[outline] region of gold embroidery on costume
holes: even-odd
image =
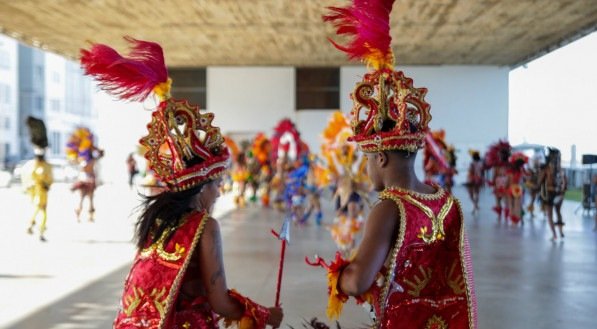
[[[417,237],[421,238],[424,242],[428,244],[433,242],[437,240],[443,240],[445,237],[444,227],[443,222],[447,215],[453,204],[453,199],[450,197],[448,197],[446,203],[442,207],[436,217],[431,209],[409,195],[405,195],[401,197],[422,211],[432,222],[431,233],[428,233],[428,227],[426,226],[422,227]]]
[[[475,329],[477,324],[476,319],[474,312],[476,312],[476,305],[473,300],[473,294],[471,290],[474,282],[469,281],[471,278],[468,271],[466,264],[465,253],[465,230],[464,225],[461,221],[460,226],[460,242],[459,247],[460,261],[462,272],[463,278],[465,281],[465,289],[467,300],[467,304],[469,324],[469,329]],[[464,219],[464,215],[463,213],[461,204],[459,200],[456,200],[456,203],[460,218]]]
[[[455,276],[454,275],[454,271],[456,270],[457,262],[454,262],[446,274],[447,282],[448,285],[456,295],[459,295],[464,293],[466,289],[464,278],[463,276],[459,274]]]
[[[421,273],[421,278],[415,274],[412,279],[413,281],[406,279],[404,280],[405,284],[411,287],[412,289],[407,291],[408,294],[414,297],[419,297],[421,292],[428,284],[432,277],[432,268],[424,268],[423,266],[419,266],[419,270]]]
[[[187,249],[176,242],[174,247],[175,249],[173,253],[167,252],[164,248],[164,243],[167,237],[172,233],[178,229],[178,227],[182,226],[186,220],[185,218],[181,224],[176,227],[170,228],[165,230],[157,241],[141,251],[140,254],[141,258],[147,258],[151,256],[155,253],[163,260],[170,262],[174,262],[180,260],[184,255]]]
[[[433,315],[427,322],[425,328],[426,329],[447,329],[448,327],[444,320],[439,316],[437,315]]]
[[[191,261],[190,254],[185,260],[175,279],[169,292],[166,301],[164,309],[165,309],[165,314],[169,314],[174,305],[175,292],[179,291],[180,286],[185,273]],[[198,227],[190,247],[191,251],[195,250],[203,231],[209,216],[207,212],[205,212],[202,217],[201,221]],[[163,329],[165,324],[164,322],[165,318],[161,316],[160,321],[158,328]],[[182,222],[186,221],[186,219]]]
[[[137,287],[133,287],[133,296],[126,296],[125,299],[124,311],[127,316],[131,316],[135,309],[141,304],[143,297],[147,295],[141,288]],[[164,287],[158,291],[155,287],[149,295],[153,303],[160,315],[163,318],[166,302],[165,296],[168,290]]]
[[[398,237],[390,256],[390,264],[385,279],[384,286],[379,298],[380,312],[380,316],[377,317],[374,324],[374,328],[378,328],[384,313],[391,285],[393,281],[397,264],[397,256],[403,244],[406,230],[406,213],[402,201],[393,194],[383,191],[380,195],[379,199],[389,199],[395,202],[399,209],[399,217],[400,225]]]

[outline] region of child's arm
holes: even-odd
[[[339,286],[342,292],[348,295],[355,296],[363,295],[373,284],[377,274],[382,267],[392,246],[397,233],[396,230],[400,219],[398,209],[393,200],[383,200],[375,206],[372,209],[365,226],[364,235],[363,239],[359,247],[355,258],[342,272],[339,282]]]

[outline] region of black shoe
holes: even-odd
[[[41,237],[40,235],[40,241],[43,242],[47,242],[46,238],[42,235]]]

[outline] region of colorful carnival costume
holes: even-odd
[[[340,112],[336,110],[331,116],[322,134],[324,141],[321,147],[323,158],[326,159],[329,178],[333,182],[335,190],[334,200],[336,213],[334,220],[329,229],[333,240],[340,251],[348,255],[354,247],[356,236],[362,228],[364,203],[367,199],[368,185],[365,173],[366,160],[358,150],[356,144],[348,141],[352,133],[348,119]]]
[[[97,187],[95,167],[98,160],[104,155],[103,151],[96,146],[94,142],[94,136],[88,128],[80,127],[75,130],[70,136],[66,146],[66,155],[69,160],[79,166],[80,170],[76,182],[71,186],[71,191],[79,191],[80,195],[80,200],[78,205],[75,209],[75,214],[79,222],[84,199],[89,198],[89,220],[93,222],[95,213],[94,200],[94,193]]]
[[[286,118],[281,120],[274,129],[274,133],[271,139],[271,163],[276,164],[276,169],[271,181],[272,189],[274,193],[274,204],[280,211],[286,208],[285,200],[287,194],[285,182],[287,181],[289,173],[295,169],[296,162],[299,161],[309,154],[309,147],[300,139],[300,133],[292,121]]]
[[[423,156],[423,166],[425,174],[425,182],[429,184],[437,184],[445,188],[451,183],[452,170],[449,161],[450,158],[448,146],[445,141],[445,131],[443,129],[436,131],[430,131],[425,137],[425,142]]]
[[[503,141],[501,140],[496,143],[491,145],[485,156],[485,166],[492,169],[493,175],[490,184],[493,188],[493,192],[495,197],[496,203],[493,209],[500,220],[503,213],[505,218],[509,218],[509,210],[507,204],[509,194],[508,177],[509,160],[511,153],[511,146],[508,141]],[[504,203],[502,207],[502,199]]]
[[[532,165],[527,168],[526,170],[528,173],[525,180],[524,185],[528,192],[530,196],[528,205],[526,209],[530,214],[534,218],[535,201],[540,193],[539,177],[541,169],[540,170],[541,165],[538,158],[534,157],[532,161]]]
[[[42,217],[39,230],[40,238],[41,241],[46,241],[44,234],[46,230],[47,214],[47,206],[48,192],[53,182],[52,166],[45,161],[45,150],[48,146],[48,140],[45,125],[43,121],[30,116],[27,119],[26,123],[29,129],[31,140],[34,150],[35,158],[27,162],[22,169],[22,184],[27,194],[29,194],[35,208],[27,233],[32,234],[35,226],[37,217],[40,212]]]
[[[509,160],[510,164],[510,168],[508,170],[508,185],[509,183],[508,192],[508,202],[510,211],[509,214],[509,218],[513,223],[517,223],[521,221],[523,216],[523,210],[522,206],[524,190],[523,185],[524,179],[528,174],[523,166],[528,162],[528,158],[522,152],[519,152],[512,154]]]
[[[376,328],[476,328],[476,307],[472,276],[472,268],[468,251],[462,212],[458,201],[438,186],[425,188],[436,191],[429,195],[386,185],[380,196],[384,205],[392,205],[398,214],[396,232],[386,235],[394,237],[386,255],[375,254],[387,260],[379,270],[377,278],[365,294],[358,297],[357,301],[367,301],[373,305]],[[412,153],[423,147],[430,119],[430,106],[424,99],[427,89],[415,88],[412,80],[393,68],[393,54],[390,46],[389,21],[393,0],[366,1],[354,0],[351,6],[344,8],[331,7],[331,13],[323,18],[335,23],[339,34],[347,34],[355,37],[348,46],[335,45],[353,58],[363,59],[371,69],[357,85],[352,95],[354,101],[351,125],[354,134],[352,138],[369,157],[382,160],[392,152],[397,164],[408,162],[412,169],[413,162],[408,160]],[[351,262],[338,257],[332,264],[327,265],[329,294],[328,315],[337,316],[348,296],[341,291],[342,277],[357,272],[370,274],[371,269],[363,270],[351,266]],[[375,223],[370,226],[379,229],[386,227]],[[375,220],[382,221],[384,217],[380,214]],[[376,170],[382,165],[371,164]],[[358,251],[355,257],[364,257]]]
[[[186,100],[175,100],[170,95],[171,80],[168,76],[161,47],[155,43],[126,38],[133,48],[128,57],[123,57],[110,47],[95,43],[90,50],[82,50],[81,62],[87,73],[98,79],[102,88],[122,99],[142,101],[153,92],[160,101],[147,128],[149,133],[139,141],[148,149],[144,156],[155,174],[166,186],[168,192],[176,193],[186,191],[221,177],[227,170],[230,156],[218,127],[212,126],[213,113],[202,113],[197,106],[190,105]],[[208,218],[206,211],[193,210],[179,220],[177,225],[151,237],[138,252],[126,281],[120,309],[114,323],[114,328],[218,328],[218,319],[204,296],[187,297],[181,287],[198,276],[199,263],[197,259],[199,243]],[[228,294],[245,310],[239,325],[242,328],[264,328],[269,314],[269,310],[232,290]]]

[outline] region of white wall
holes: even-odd
[[[110,183],[123,184],[128,184],[128,175],[125,161],[129,153],[138,151],[138,141],[147,134],[146,125],[150,122],[152,110],[156,107],[150,98],[144,103],[115,101],[113,97],[108,95],[103,92],[93,93],[93,105],[97,114],[97,130],[93,132],[98,138],[98,147],[104,149],[105,154],[98,167],[99,175],[102,181]],[[140,156],[136,156],[139,169],[145,169],[145,160]]]
[[[415,87],[425,87],[429,90],[425,99],[431,106],[432,119],[430,126],[432,130],[446,129],[446,141],[456,146],[460,174],[457,180],[462,181],[470,159],[468,152],[469,148],[479,149],[482,153],[486,150],[488,145],[502,138],[508,138],[508,83],[509,71],[508,67],[483,66],[407,66],[399,68],[408,76],[413,79]],[[343,112],[349,113],[352,107],[352,103],[349,96],[357,82],[361,80],[367,69],[361,66],[342,67],[340,72],[341,108]]]
[[[431,129],[445,128],[447,141],[457,146],[460,172],[464,173],[469,161],[468,149],[472,147],[484,151],[489,143],[508,136],[508,69],[488,66],[436,66],[432,67],[404,67],[405,73],[413,79],[416,87],[426,86],[429,90],[426,99],[431,105],[432,120]],[[302,137],[314,151],[318,151],[321,141],[320,135],[327,122],[332,110],[295,110],[295,69],[291,67],[208,67],[207,72],[207,110],[216,114],[214,124],[222,129],[223,133],[251,136],[260,131],[271,136],[274,126],[283,118],[287,117],[295,121]],[[98,96],[104,105],[95,104],[98,109],[100,145],[106,148],[106,158],[102,166],[113,171],[109,175],[123,181],[126,177],[124,162],[126,155],[133,150],[137,140],[145,134],[145,124],[149,123],[150,112],[141,110],[143,106],[136,104],[110,103],[102,96]],[[340,74],[340,86],[341,108],[343,112],[349,112],[352,106],[349,94],[365,72],[364,66],[341,67]],[[460,175],[461,182],[465,175]]]
[[[214,124],[219,127],[225,133],[252,133],[263,132],[271,136],[274,126],[284,117],[296,120],[295,107],[295,69],[291,67],[208,67],[207,72],[207,110],[215,114]]]
[[[322,137],[321,135],[323,130],[326,126],[329,119],[334,110],[304,110],[295,112],[297,113],[296,125],[301,134],[301,138],[310,148],[311,152],[320,153],[320,146],[322,142]]]

